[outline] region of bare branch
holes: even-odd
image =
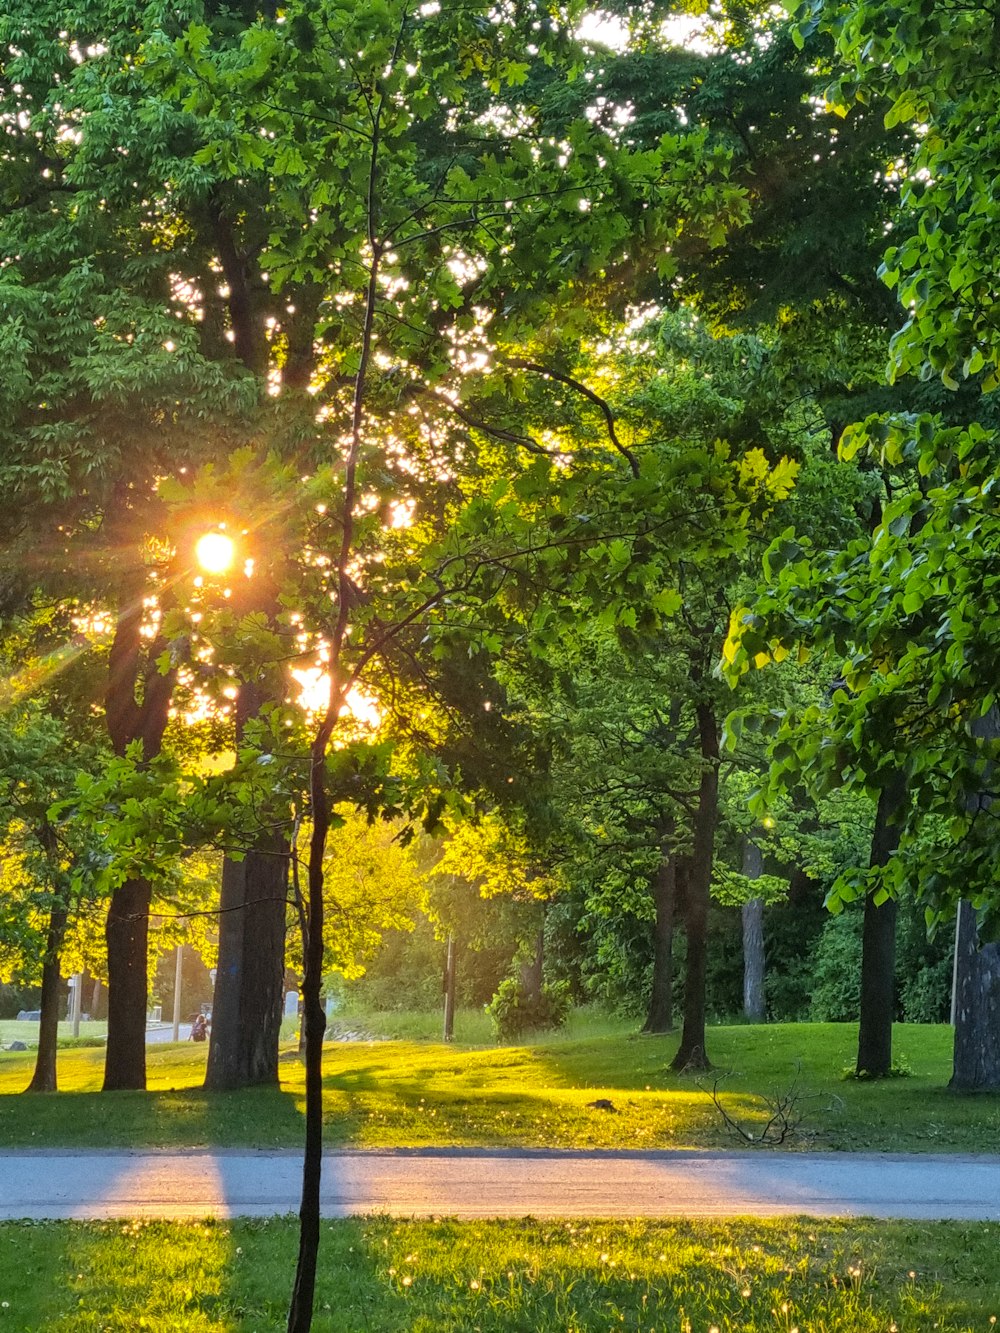
[[[639,477],[639,460],[632,450],[622,442],[617,433],[614,414],[608,403],[601,396],[577,379],[535,361],[518,358],[510,358],[507,363],[516,368],[528,370],[570,387],[596,406],[604,417],[609,438],[613,446],[627,461],[634,477]]]

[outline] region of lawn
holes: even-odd
[[[372,1219],[325,1223],[318,1279],[316,1333],[470,1330],[534,1333],[622,1329],[684,1333],[894,1333],[990,1333],[1000,1310],[1000,1285],[996,1264],[1000,1224],[753,1221],[718,1223],[411,1223]],[[297,1234],[290,1218],[259,1222],[201,1223],[3,1224],[0,1228],[0,1329],[85,1333],[148,1328],[178,1333],[282,1330]]]
[[[38,1021],[0,1020],[0,1046],[8,1045],[14,1041],[20,1041],[31,1047],[37,1047],[39,1027]],[[103,1042],[106,1035],[107,1023],[102,1021],[87,1021],[80,1024],[79,1041],[87,1040],[97,1043]],[[59,1042],[73,1041],[73,1024],[69,1021],[61,1021],[58,1026]]]
[[[329,1044],[324,1058],[327,1141],[330,1146],[517,1145],[563,1147],[627,1147],[647,1149],[742,1146],[728,1136],[708,1096],[714,1079],[669,1072],[677,1037],[645,1037],[580,1018],[577,1030],[528,1045],[504,1048],[387,1040]],[[721,1026],[710,1030],[709,1052],[719,1071],[730,1071],[719,1087],[730,1114],[760,1124],[763,1095],[786,1090],[797,1076],[806,1098],[804,1128],[786,1146],[801,1149],[920,1151],[993,1151],[1000,1131],[1000,1097],[960,1097],[947,1092],[952,1034],[948,1027],[897,1026],[896,1056],[912,1070],[910,1077],[865,1084],[840,1077],[855,1051],[856,1029],[850,1025]],[[282,1051],[281,1088],[212,1095],[201,1092],[205,1047],[167,1044],[149,1049],[149,1093],[99,1094],[104,1051],[84,1048],[60,1052],[60,1095],[16,1096],[30,1078],[31,1054],[0,1053],[0,1144],[7,1146],[299,1146],[302,1134],[303,1070],[294,1047]],[[614,1114],[586,1106],[601,1097],[614,1103]]]

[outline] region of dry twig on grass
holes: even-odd
[[[753,1146],[779,1146],[801,1131],[809,1103],[816,1100],[818,1095],[805,1092],[801,1086],[799,1069],[786,1091],[760,1097],[769,1116],[760,1131],[753,1130],[730,1114],[722,1103],[719,1093],[719,1086],[732,1071],[717,1075],[710,1090],[703,1083],[698,1084],[710,1097],[727,1131],[746,1144]]]

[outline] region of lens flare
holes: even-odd
[[[231,538],[220,532],[210,532],[202,536],[198,541],[195,548],[196,558],[202,569],[211,574],[223,574],[232,567],[235,559],[235,544]]]

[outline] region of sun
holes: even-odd
[[[235,544],[231,538],[220,532],[214,531],[203,535],[196,544],[195,552],[198,563],[202,569],[211,574],[223,574],[232,567],[235,557]]]

